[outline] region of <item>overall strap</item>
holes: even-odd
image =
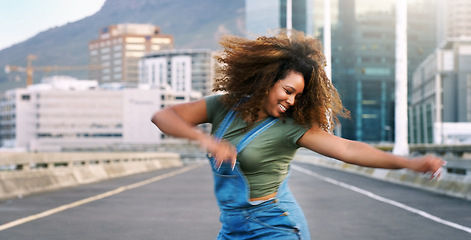
[[[278,121],[278,118],[271,117],[267,119],[262,123],[247,133],[241,140],[238,144],[237,147],[237,151],[238,153],[242,151],[248,144],[250,142],[258,135],[267,129]]]
[[[223,136],[226,131],[234,119],[236,114],[235,115],[235,111],[231,109],[226,115],[221,124],[217,130],[215,134],[215,137],[218,139],[222,139]]]
[[[241,140],[238,144],[237,147],[237,151],[238,153],[244,149],[255,137],[267,129],[275,123],[279,119],[277,118],[271,117],[267,119],[262,123],[253,129],[248,132]],[[234,110],[230,110],[226,115],[218,129],[215,134],[215,137],[221,140],[224,134],[227,130],[234,119],[236,114]]]

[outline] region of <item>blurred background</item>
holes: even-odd
[[[229,1],[207,0],[196,1],[176,0],[143,0],[139,1],[107,0],[88,5],[87,1],[75,7],[69,4],[52,1],[35,2],[38,13],[23,12],[19,5],[26,5],[29,1],[13,1],[1,9],[10,14],[2,16],[4,24],[16,30],[1,35],[19,36],[8,41],[2,36],[0,64],[4,70],[0,74],[0,146],[3,151],[25,151],[29,152],[127,150],[148,151],[191,143],[163,136],[149,121],[152,114],[165,106],[196,99],[211,94],[212,79],[214,67],[213,55],[220,50],[217,39],[225,34],[253,37],[283,28],[291,27],[325,41],[327,33],[331,38],[328,56],[331,78],[341,95],[344,104],[351,113],[351,119],[342,119],[336,134],[346,138],[388,147],[395,141],[396,39],[396,0],[287,0]],[[403,9],[407,17],[407,111],[407,138],[410,145],[471,145],[471,2],[466,0],[407,0],[407,8]],[[32,33],[33,27],[19,28],[25,21],[32,26],[43,18],[58,20]],[[67,21],[59,14],[71,9],[84,16],[71,16]],[[328,14],[325,3],[330,5]]]

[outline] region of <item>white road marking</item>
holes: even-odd
[[[0,231],[1,231],[26,223],[35,220],[69,209],[79,206],[117,194],[125,191],[143,186],[151,183],[183,173],[191,170],[201,165],[195,164],[174,171],[132,184],[120,187],[116,189],[97,195],[87,198],[68,204],[63,205],[43,212],[26,217],[10,222],[0,225]]]
[[[457,224],[458,223],[451,222],[430,214],[424,211],[414,208],[393,200],[382,197],[373,193],[357,187],[332,179],[311,171],[295,165],[293,165],[292,168],[298,171],[314,177],[326,182],[348,189],[367,196],[373,199],[392,205],[410,212],[414,213],[431,220],[454,228],[460,230],[464,231],[471,234],[471,228]]]

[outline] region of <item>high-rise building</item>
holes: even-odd
[[[372,1],[368,0],[331,0],[332,57],[332,82],[339,89],[341,97],[347,109],[351,111],[351,119],[341,119],[341,135],[346,138],[355,140],[371,142],[394,142],[395,79],[396,11],[395,0]],[[410,79],[415,68],[434,50],[436,44],[436,0],[408,0],[408,75]],[[286,27],[286,0],[278,1],[246,1],[246,29],[249,34],[265,34],[267,30]],[[323,40],[324,0],[309,0],[305,1],[293,1],[293,28],[299,30]],[[304,18],[306,25],[296,25],[300,18]],[[302,7],[308,7],[301,14],[295,13]]]
[[[94,79],[99,81],[99,83],[120,82],[129,82],[138,84],[138,62],[141,57],[148,53],[160,50],[173,49],[174,43],[173,36],[161,34],[158,26],[146,24],[119,24],[105,27],[100,30],[98,38],[89,42],[89,65],[99,67],[89,71],[89,79]]]
[[[162,88],[167,89],[169,88],[176,91],[194,91],[201,92],[203,96],[210,95],[212,91],[212,81],[214,73],[214,54],[211,50],[205,49],[182,49],[178,50],[164,50],[145,55],[139,62],[140,76],[140,83]]]
[[[438,44],[447,44],[448,41],[454,39],[460,39],[465,38],[469,39],[471,36],[471,2],[468,0],[449,0],[447,1],[438,1],[439,8],[438,9],[438,16],[439,20],[438,25]]]
[[[338,88],[343,101],[347,109],[351,111],[351,119],[341,119],[342,137],[355,140],[371,142],[394,142],[395,68],[395,0],[376,1],[364,0],[338,0],[338,24],[332,26],[332,78],[334,85]],[[436,44],[435,39],[435,1],[416,0],[408,2],[408,75],[411,76],[416,66],[432,52]]]
[[[464,0],[451,0],[449,1],[439,1],[438,22],[438,48],[422,62],[416,70],[412,79],[412,96],[409,108],[409,135],[412,143],[454,144],[471,143],[471,16],[471,2]]]
[[[262,35],[266,34],[270,31],[275,31],[287,27],[287,0],[245,0],[245,15],[246,31],[247,37]],[[313,5],[312,7],[313,0],[294,0],[292,3],[292,28],[312,35],[313,27]]]
[[[346,138],[356,140],[371,142],[394,142],[395,68],[395,0],[331,0],[332,58],[332,82],[339,90],[344,104],[351,113],[351,119],[341,119],[341,135]],[[436,30],[435,26],[436,18],[435,0],[408,0],[408,74],[410,79],[415,68],[432,52],[436,45]],[[246,29],[249,34],[265,34],[268,30],[286,27],[286,0],[276,1],[250,1],[246,0]],[[293,7],[293,28],[299,30],[323,40],[324,8],[325,0],[308,0],[304,1],[292,1]],[[295,25],[305,20],[306,24]]]
[[[313,36],[323,40],[324,19],[325,7],[324,5],[326,1],[324,0],[313,0]],[[339,4],[339,0],[330,0],[331,6],[330,5],[331,13],[330,11],[331,19],[331,25],[334,26],[338,25],[340,16],[339,16],[341,9],[339,9],[338,4]]]

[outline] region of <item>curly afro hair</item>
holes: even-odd
[[[227,93],[222,97],[222,102],[228,107],[234,106],[239,115],[251,125],[258,120],[261,109],[261,102],[277,81],[285,78],[291,70],[302,74],[305,84],[302,94],[296,98],[294,106],[289,108],[284,117],[293,118],[296,123],[311,127],[316,125],[326,131],[331,132],[335,124],[339,122],[337,116],[348,117],[349,113],[344,107],[336,89],[326,75],[324,69],[326,65],[320,41],[301,32],[293,30],[289,31],[283,30],[271,37],[263,36],[253,40],[235,36],[225,36],[221,38],[220,44],[224,49],[215,59],[219,63],[216,73],[213,91],[222,91]]]

